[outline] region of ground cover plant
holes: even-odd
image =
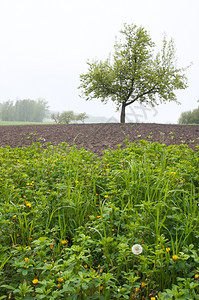
[[[1,276],[0,287],[0,299],[162,299],[199,299],[199,217],[198,213],[199,205],[198,197],[199,193],[199,157],[197,149],[193,150],[184,145],[167,145],[147,142],[142,140],[138,143],[130,143],[126,140],[126,149],[106,150],[101,158],[83,148],[70,147],[65,143],[54,146],[49,143],[44,149],[39,142],[26,147],[17,148],[5,147],[0,149],[0,271]]]

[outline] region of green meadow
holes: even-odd
[[[8,146],[0,149],[0,299],[174,299],[199,299],[199,172],[199,152],[190,149],[185,145],[171,146],[143,141],[132,144],[126,140],[126,148],[122,150],[118,144],[118,150],[106,150],[101,158],[81,148],[70,147],[65,143],[55,146],[49,144],[44,149],[39,143],[23,148],[12,148]]]

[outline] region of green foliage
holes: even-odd
[[[47,115],[48,107],[47,103],[48,102],[43,99],[38,99],[37,101],[29,99],[26,99],[22,100],[17,100],[15,104],[14,103],[14,102],[9,100],[0,104],[0,117],[2,121],[16,121],[35,122],[42,122],[46,115]]]
[[[52,119],[57,123],[64,124],[68,124],[72,122],[77,122],[79,121],[84,122],[84,121],[87,117],[86,113],[74,114],[74,112],[72,111],[65,111],[60,114],[61,113],[55,113],[51,114],[51,119]]]
[[[199,124],[199,106],[198,108],[193,110],[194,111],[189,111],[181,113],[181,115],[178,122],[180,124]]]
[[[177,68],[175,60],[175,49],[173,40],[167,41],[164,37],[161,51],[154,56],[153,54],[155,45],[152,41],[150,36],[144,28],[133,25],[124,25],[124,29],[121,30],[122,38],[114,44],[114,54],[104,61],[98,61],[88,62],[88,73],[80,75],[82,94],[87,101],[96,98],[106,103],[109,99],[116,103],[117,109],[122,108],[121,113],[121,122],[125,122],[125,108],[136,101],[147,104],[150,103],[152,106],[169,101],[177,101],[174,91],[178,89],[184,89],[187,87],[186,78],[183,72],[186,70]]]
[[[64,143],[57,146],[48,145],[45,149],[38,143],[25,148],[14,148],[6,147],[0,149],[0,270],[1,277],[0,286],[0,299],[34,299],[148,299],[153,296],[162,299],[198,299],[199,289],[199,258],[198,254],[199,238],[199,217],[198,213],[199,177],[198,173],[199,163],[198,152],[190,149],[185,145],[169,146],[141,141],[137,144],[131,144],[126,140],[126,148],[113,151],[106,150],[100,159],[82,148],[70,147]],[[132,252],[133,244],[140,244],[143,250],[138,256]]]

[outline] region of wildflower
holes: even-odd
[[[97,219],[100,219],[101,217],[102,216],[97,216]]]
[[[58,282],[62,283],[64,280],[63,278],[58,278]]]
[[[33,284],[37,284],[38,283],[38,279],[36,278],[33,280],[32,281]]]
[[[46,263],[47,261],[47,259],[46,259],[42,262]]]
[[[68,241],[67,240],[63,240],[61,241],[62,245],[66,245]]]
[[[175,172],[171,172],[169,173],[175,175],[177,173]]]
[[[99,289],[99,290],[103,290],[103,286],[101,285]]]
[[[54,245],[52,244],[49,246],[51,250],[53,249]]]
[[[61,288],[61,284],[57,284],[57,288],[61,289],[59,288]]]
[[[146,285],[146,283],[144,282],[141,283],[141,288],[144,288]]]
[[[135,288],[135,292],[139,292],[140,289],[137,287]]]
[[[18,216],[16,215],[17,214],[13,215],[13,219],[14,219]]]
[[[141,245],[138,244],[134,244],[136,245],[133,245],[132,249],[132,253],[136,255],[138,255],[142,253],[143,249]]]
[[[108,195],[103,196],[106,198],[108,198]]]
[[[29,259],[27,257],[24,259],[26,263],[27,262],[28,262]]]
[[[30,237],[29,239],[30,243],[32,241],[32,237]]]
[[[194,278],[197,279],[199,278],[199,275],[197,274],[195,274]]]
[[[28,186],[31,184],[27,183],[25,184]]]
[[[152,300],[156,300],[156,297],[151,297],[150,299]]]
[[[178,256],[177,255],[173,255],[172,258],[175,262],[178,258]]]
[[[87,264],[85,264],[84,267],[86,270],[88,268]]]
[[[31,208],[31,203],[30,203],[26,201],[25,202],[27,207]]]
[[[75,180],[75,183],[78,184],[80,182],[77,180]]]
[[[167,249],[166,247],[166,249],[167,254],[170,250],[169,246]]]
[[[112,232],[116,231],[114,230],[116,229],[111,229]]]
[[[184,183],[185,181],[184,177],[181,181],[181,183]]]

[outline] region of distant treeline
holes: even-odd
[[[3,121],[16,121],[35,122],[42,122],[45,117],[47,116],[48,110],[48,102],[43,99],[34,100],[28,99],[24,99],[22,100],[17,100],[14,104],[14,102],[9,100],[2,103],[0,103],[0,119]]]

